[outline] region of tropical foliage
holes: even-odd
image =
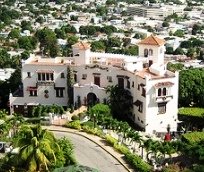
[[[19,132],[15,135],[15,139],[13,140],[14,146],[18,148],[17,154],[9,154],[2,160],[1,169],[4,169],[6,171],[27,171],[31,172],[40,171],[49,171],[54,169],[57,167],[61,167],[76,164],[76,160],[73,156],[73,146],[68,139],[63,138],[58,140],[54,137],[53,133],[41,128],[38,124],[37,126],[21,126]]]

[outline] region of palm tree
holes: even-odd
[[[121,120],[118,124],[118,131],[123,134],[122,143],[123,143],[125,139],[126,142],[127,134],[130,130],[131,129],[128,123],[127,122],[123,122]]]
[[[172,154],[175,153],[175,150],[171,143],[172,142],[164,142],[165,146],[164,145],[167,155],[169,156],[170,160],[171,163],[172,161]]]
[[[18,166],[19,164],[21,167],[25,167],[28,171],[34,172],[32,171],[49,171],[49,166],[54,163],[56,162],[55,151],[60,149],[53,134],[50,132],[41,128],[42,127],[38,125],[36,126],[22,126],[20,130],[17,137],[17,147],[19,147],[18,159],[19,161]]]
[[[157,152],[159,152],[159,148],[161,144],[161,142],[157,141],[153,141],[150,147],[150,152],[147,153],[147,160],[150,162],[152,159],[149,158],[149,155],[152,154],[153,154],[153,157],[155,161],[156,163],[158,159],[159,156],[160,158],[160,154]]]
[[[140,147],[142,143],[143,140],[141,135],[137,132],[134,132],[134,134],[132,138],[132,141],[140,144],[139,145],[138,147]],[[134,147],[133,152],[135,152],[135,144]]]
[[[149,140],[145,140],[143,144],[144,149],[145,147],[146,153],[146,160],[150,160],[149,159],[148,157],[151,152],[153,144],[154,144],[154,141],[151,139],[147,139]],[[143,158],[143,155],[142,156]]]
[[[169,155],[170,160],[170,162],[172,158],[171,153],[172,155],[175,151],[175,150],[172,144],[170,143],[172,142],[164,142],[160,145],[159,150],[162,154],[163,156],[164,161],[166,158],[166,154]]]

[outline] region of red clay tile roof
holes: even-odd
[[[77,43],[72,46],[75,47],[76,47],[80,49],[89,49],[90,48],[90,44],[85,42],[84,42],[81,41]]]
[[[164,87],[170,87],[174,85],[174,83],[170,82],[160,82],[156,84],[155,85],[156,88],[162,87],[166,86]]]
[[[140,42],[139,43],[139,44],[152,45],[160,46],[165,44],[165,43],[164,39],[161,39],[153,35],[150,35],[150,36],[146,38]]]

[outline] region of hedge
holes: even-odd
[[[147,163],[142,160],[138,155],[131,153],[126,153],[125,156],[126,160],[133,166],[136,171],[141,172],[148,172],[152,171],[151,168],[151,166]]]
[[[71,128],[79,130],[81,129],[81,125],[79,120],[74,120],[76,121],[72,121],[65,124],[65,127]]]
[[[187,133],[182,135],[182,141],[189,143],[193,143],[200,142],[202,140],[204,140],[204,132],[190,132],[192,133]]]
[[[114,148],[116,150],[120,153],[124,154],[127,161],[132,165],[134,169],[140,172],[147,172],[151,171],[151,166],[147,163],[142,160],[142,158],[137,155],[130,152],[128,148],[124,145],[120,144],[118,144],[118,141],[116,139],[109,135],[106,136],[106,141],[111,144]]]
[[[204,118],[204,108],[200,108],[194,107],[190,108],[192,107],[182,107],[184,108],[179,108],[179,112],[178,110],[179,115],[189,116],[200,117]]]
[[[102,135],[104,135],[102,131],[100,129],[96,128],[92,128],[88,126],[84,125],[83,124],[82,128],[84,132],[91,134],[96,135],[102,138],[105,137]]]

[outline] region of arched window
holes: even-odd
[[[167,93],[167,92],[166,88],[163,88],[163,95],[164,97]]]
[[[161,91],[162,91],[160,87],[158,90],[158,96],[161,96]]]
[[[153,50],[151,49],[149,49],[149,55],[152,56],[153,54]]]
[[[147,57],[148,57],[148,49],[144,49],[144,56]]]

